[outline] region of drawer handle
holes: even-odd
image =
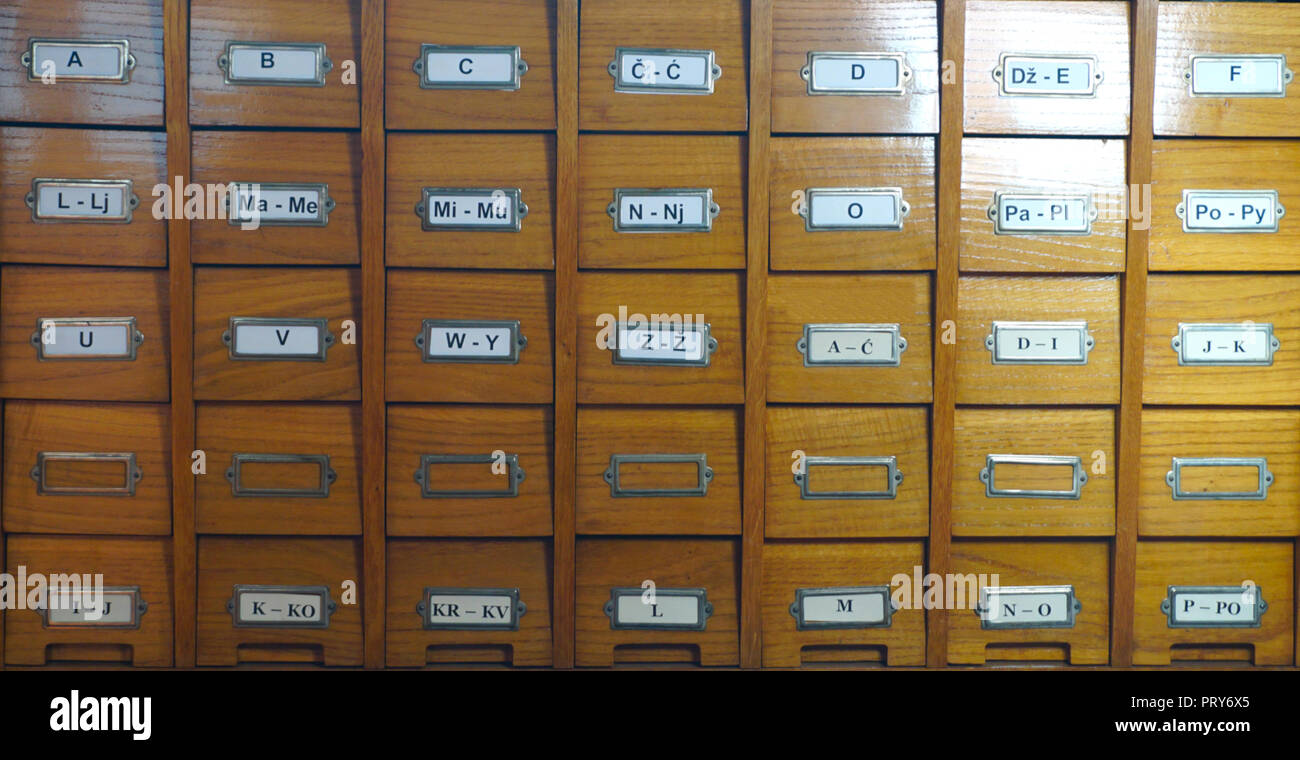
[[[136,453],[43,452],[38,452],[36,464],[29,473],[36,482],[37,494],[44,495],[134,496],[136,485],[142,478],[143,474],[136,462]],[[48,482],[49,464],[55,463],[82,464],[95,462],[104,462],[121,464],[123,468],[123,481],[121,485],[98,486],[63,486],[53,485]]]
[[[48,602],[35,609],[42,619],[43,628],[139,629],[142,615],[147,612],[148,606],[138,586],[106,586],[101,589],[102,593],[95,593],[91,587],[83,587],[81,591],[51,591],[48,595],[49,600],[59,600],[53,604]],[[102,608],[95,603],[102,602]]]
[[[1261,588],[1251,583],[1236,586],[1167,586],[1167,597],[1161,601],[1160,611],[1167,616],[1167,628],[1259,628],[1262,616],[1269,608],[1263,597]]]
[[[611,630],[682,630],[705,631],[708,619],[713,615],[713,606],[707,599],[706,588],[662,588],[616,587],[610,589],[610,598],[603,606],[604,614],[609,617]]]
[[[32,221],[36,223],[91,223],[128,224],[132,221],[134,209],[139,206],[139,198],[133,191],[133,181],[129,179],[82,179],[34,178],[30,190],[24,197],[24,202],[31,210]]]
[[[337,474],[330,466],[330,456],[326,454],[283,454],[237,453],[232,455],[232,463],[225,473],[226,479],[230,482],[232,495],[236,497],[276,497],[325,498],[329,497],[330,485],[337,480]],[[248,464],[316,464],[319,469],[319,485],[307,488],[252,488],[242,484],[242,467]]]
[[[331,615],[338,607],[331,599],[328,586],[258,585],[235,584],[226,606],[227,611],[232,617],[232,626],[236,628],[325,629],[329,627]]]
[[[323,87],[326,83],[326,74],[333,69],[332,61],[327,57],[325,43],[266,42],[228,41],[217,61],[226,85],[287,86]],[[302,53],[310,54],[311,60],[308,66],[303,66]],[[266,72],[267,56],[271,56],[272,65],[270,74]],[[291,61],[281,68],[275,65],[285,60]],[[253,66],[257,73],[246,70],[245,66]],[[287,56],[278,61],[274,58],[277,54]]]
[[[721,77],[723,69],[716,63],[714,50],[698,50],[616,47],[614,59],[607,66],[608,73],[614,78],[614,92],[701,95],[714,93],[714,80]],[[693,66],[684,66],[683,62],[692,59],[698,62]]]
[[[1275,352],[1280,349],[1280,341],[1274,334],[1272,323],[1258,323],[1246,321],[1235,323],[1179,323],[1177,333],[1169,343],[1177,355],[1179,366],[1272,366]]]
[[[707,454],[613,454],[610,458],[610,463],[603,476],[610,486],[610,497],[702,497],[707,495],[708,487],[715,473],[707,464]],[[621,465],[630,463],[637,464],[643,463],[662,464],[687,463],[696,465],[697,481],[696,486],[681,488],[640,488],[636,489],[624,488],[621,483],[620,474]]]
[[[465,46],[430,44],[421,44],[418,58],[412,64],[413,71],[419,75],[419,88],[427,89],[516,91],[520,89],[522,76],[529,71],[528,64],[521,57],[521,48],[517,46]],[[484,75],[485,70],[503,74],[495,77]]]
[[[30,38],[27,49],[20,57],[21,64],[27,71],[28,81],[44,81],[46,61],[54,63],[53,82],[91,82],[125,84],[130,82],[130,75],[137,63],[135,56],[130,52],[129,40],[111,40]],[[58,62],[69,60],[73,52],[84,51],[88,49],[100,49],[112,51],[116,53],[111,67],[101,69],[98,56],[78,55],[86,68],[75,72],[61,71]]]
[[[903,53],[842,52],[808,51],[807,62],[800,70],[799,76],[807,82],[806,91],[807,95],[885,95],[900,96],[905,94],[907,83],[913,78]]]
[[[415,606],[424,630],[456,630],[461,631],[504,630],[519,631],[520,618],[527,613],[527,606],[520,598],[519,588],[465,588],[425,587],[420,602]]]
[[[1052,628],[1074,628],[1077,613],[1081,611],[1082,605],[1072,585],[1055,586],[999,586],[981,587],[978,602],[974,610],[981,620],[981,630],[992,630]]]
[[[101,317],[55,318],[43,317],[37,319],[37,327],[29,339],[35,350],[38,361],[80,360],[91,361],[135,361],[139,347],[146,337],[137,329],[136,317]]]
[[[904,475],[897,467],[897,460],[895,456],[885,456],[809,456],[803,458],[803,472],[793,475],[794,482],[799,486],[801,499],[808,500],[848,499],[859,500],[896,499],[897,487],[904,480]],[[850,467],[883,467],[886,471],[886,487],[881,490],[822,491],[814,491],[812,485],[812,472],[814,467]]]
[[[796,588],[795,601],[790,604],[789,612],[796,620],[796,630],[889,628],[892,624],[892,615],[896,611],[891,596],[891,586],[878,586],[815,588]]]
[[[1079,456],[996,454],[987,454],[985,467],[979,472],[979,478],[985,485],[985,494],[987,498],[1003,497],[1018,498],[1043,498],[1076,500],[1080,498],[1082,488],[1088,479]],[[1067,490],[999,488],[996,483],[996,468],[998,464],[1011,465],[1052,466],[1067,466],[1072,469],[1070,486]]]
[[[1274,483],[1274,475],[1268,470],[1267,457],[1241,457],[1237,458],[1223,457],[1172,457],[1172,469],[1165,474],[1165,482],[1170,487],[1172,500],[1267,500],[1269,486]],[[1198,467],[1246,467],[1256,469],[1258,474],[1256,489],[1248,491],[1190,491],[1184,488],[1182,483],[1183,469]]]
[[[222,332],[221,340],[228,348],[228,359],[240,361],[326,361],[328,349],[335,343],[335,336],[328,330],[328,320],[324,318],[279,318],[235,317],[231,316],[227,330]]]
[[[415,473],[414,478],[421,488],[421,497],[426,499],[441,498],[512,498],[518,496],[519,485],[525,478],[525,472],[519,464],[517,454],[505,454],[501,457],[488,454],[448,455],[424,454],[420,458],[420,468]],[[496,490],[456,489],[439,490],[431,488],[428,472],[431,466],[439,464],[494,464],[504,463],[507,467],[505,487]]]

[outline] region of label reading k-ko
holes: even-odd
[[[227,605],[235,626],[290,628],[298,627],[323,628],[328,626],[334,603],[330,600],[328,590],[322,586],[281,586],[235,585],[233,597]]]

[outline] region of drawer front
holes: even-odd
[[[1300,179],[1292,169],[1300,162],[1300,145],[1283,142],[1254,142],[1211,140],[1182,141],[1160,140],[1154,142],[1148,259],[1151,270],[1300,270],[1300,225],[1285,212],[1300,209]],[[1295,94],[1300,100],[1300,85]]]
[[[42,573],[51,582],[54,574],[65,573],[82,581],[81,589],[93,591],[96,575],[101,582],[102,600],[107,606],[95,617],[68,609],[68,603],[83,604],[83,594],[75,589],[61,593],[46,591],[45,605],[58,598],[63,609],[12,609],[6,612],[5,662],[9,665],[43,665],[64,662],[105,661],[142,667],[171,667],[173,654],[172,555],[169,538],[54,536],[11,536],[7,538],[8,573],[16,576],[20,567],[28,574]]]
[[[355,133],[210,131],[196,131],[192,143],[192,171],[195,182],[205,184],[260,184],[261,195],[246,189],[228,195],[231,200],[218,206],[223,217],[197,220],[191,224],[192,259],[198,264],[306,264],[339,265],[358,264],[361,158],[359,137]],[[237,205],[238,215],[229,211],[229,202]]]
[[[196,399],[256,400],[360,400],[361,375],[356,333],[361,314],[360,273],[356,269],[200,268],[195,271],[195,356],[194,377]]]
[[[555,136],[542,134],[455,134],[393,134],[388,141],[386,231],[386,259],[389,266],[525,269],[551,269],[554,263]],[[519,200],[527,210],[507,208],[511,200]],[[426,204],[426,187],[433,202]],[[454,223],[457,218],[471,220],[462,224]]]
[[[385,22],[385,82],[386,126],[391,129],[556,129],[555,62],[556,0],[451,0],[432,4],[418,0],[396,0],[387,4]],[[433,52],[434,68],[416,71],[417,60],[422,68],[429,59],[421,57],[426,45],[443,47]]]
[[[740,553],[736,540],[724,539],[578,539],[576,547],[576,664],[580,667],[609,667],[617,663],[690,662],[705,666],[735,666],[739,663],[738,616]],[[632,628],[614,628],[606,606],[611,600],[613,589],[635,589],[626,619],[633,625],[654,615],[676,624],[699,619],[698,607],[674,598],[674,591],[702,592],[712,610],[704,616],[704,630]],[[635,615],[642,599],[648,602],[649,586],[641,586],[647,580],[655,585],[655,603],[664,607]]]
[[[387,529],[390,536],[549,536],[552,532],[552,506],[553,416],[550,406],[463,406],[395,405],[388,408],[388,444]]]
[[[966,133],[999,134],[1051,133],[1056,134],[1127,135],[1129,130],[1130,93],[1129,8],[1125,2],[1091,2],[972,0],[966,7],[964,86],[964,124]],[[1063,76],[1057,73],[1058,68],[1066,69]]]
[[[888,275],[777,275],[769,279],[767,342],[769,398],[771,402],[873,403],[928,402],[932,399],[930,279],[927,274],[892,274]]]
[[[1143,401],[1148,404],[1295,405],[1300,379],[1300,314],[1295,307],[1300,301],[1300,275],[1153,275],[1148,280]],[[1179,338],[1179,349],[1172,345]]]
[[[163,120],[163,0],[20,0],[0,9],[0,26],[10,31],[0,43],[0,59],[9,63],[0,74],[0,120],[24,122],[116,124],[162,126]],[[73,45],[38,46],[35,66],[27,63],[32,40],[74,40]],[[106,47],[90,44],[104,40],[126,41],[127,45]],[[42,65],[48,59],[53,66]]]
[[[1291,541],[1219,541],[1209,542],[1140,540],[1137,544],[1137,571],[1133,635],[1135,665],[1167,665],[1174,661],[1245,661],[1257,665],[1290,665],[1293,661],[1295,608],[1293,563],[1295,550]],[[1165,607],[1172,595],[1175,605],[1174,628]],[[1255,592],[1248,596],[1243,585],[1250,582]],[[1267,607],[1260,613],[1257,606],[1261,598]],[[1183,588],[1181,592],[1171,593],[1170,586]]]
[[[1142,414],[1141,497],[1139,504],[1139,532],[1147,536],[1239,536],[1284,537],[1300,534],[1300,410],[1230,410],[1146,408]]]
[[[743,335],[742,276],[738,273],[605,273],[585,272],[578,275],[578,315],[577,388],[580,403],[681,404],[743,404],[744,339]],[[619,347],[620,333],[626,338],[627,346]]]
[[[732,535],[740,533],[742,417],[737,408],[604,408],[580,407],[577,422],[577,533],[582,534],[677,534]]]
[[[767,407],[767,473],[765,531],[768,538],[919,537],[929,535],[929,429],[926,407],[772,407]]]
[[[981,665],[989,661],[1063,661],[1072,665],[1106,665],[1109,660],[1109,546],[1105,541],[1060,541],[1024,542],[957,541],[952,544],[951,565],[958,578],[958,591],[965,591],[965,603],[949,610],[948,662],[952,664]],[[1061,621],[1069,616],[1060,608],[1069,601],[1064,593],[1039,599],[1029,596],[1017,598],[1012,588],[1072,586],[1072,597],[1078,604],[1070,627],[1024,627],[1044,620]],[[994,603],[999,620],[990,621],[996,628],[983,628],[983,616],[973,609],[979,599],[980,587],[1001,587]],[[1026,616],[1023,599],[1032,599],[1032,614]],[[1045,617],[1039,602],[1054,605]]]
[[[1115,276],[1058,278],[998,276],[962,277],[958,284],[956,399],[959,404],[1118,404],[1120,375],[1119,285]],[[1082,355],[1087,363],[1063,363],[1077,362]]]
[[[770,543],[763,548],[761,601],[763,629],[762,656],[763,667],[798,667],[803,664],[872,662],[897,666],[923,666],[925,662],[925,616],[921,606],[892,610],[893,579],[900,574],[909,578],[924,565],[924,548],[920,542]],[[882,593],[892,612],[877,606]]]
[[[428,664],[461,663],[502,663],[520,667],[549,667],[552,663],[551,601],[552,553],[548,541],[523,541],[388,540],[387,549],[387,591],[386,660],[388,667],[422,667]]]
[[[246,662],[305,662],[329,666],[359,666],[363,663],[362,600],[359,596],[350,601],[344,598],[343,583],[353,583],[356,595],[363,586],[360,540],[353,538],[202,537],[198,538],[197,664],[201,666],[232,666]],[[277,589],[239,589],[238,616],[229,608],[239,586],[269,586]],[[322,607],[309,611],[303,602],[304,591],[315,597],[305,603]]]
[[[553,399],[553,326],[554,280],[551,274],[406,271],[388,272],[386,339],[387,393],[388,401],[526,403],[551,403]]]
[[[953,534],[961,536],[1107,536],[1115,534],[1115,480],[1112,468],[1118,466],[1115,445],[1115,412],[1111,409],[994,409],[963,408],[957,410],[954,435]]]
[[[777,138],[771,142],[772,160],[770,198],[770,264],[775,270],[899,270],[934,269],[936,258],[935,154],[933,137],[825,138]],[[899,214],[905,203],[906,214]]]
[[[1300,8],[1286,3],[1246,6],[1229,3],[1164,2],[1159,5],[1154,106],[1156,134],[1244,136],[1300,136],[1300,91],[1293,79],[1300,56]],[[1242,81],[1247,71],[1255,72],[1258,80],[1247,83]],[[1190,79],[1194,58],[1198,68],[1195,83]],[[1286,77],[1287,68],[1292,72],[1290,82]]]
[[[868,133],[938,133],[939,69],[937,3],[893,0],[830,0],[814,3],[786,0],[773,3],[771,119],[773,132]],[[812,58],[826,78],[814,77],[811,83],[804,75],[813,53],[840,53],[877,54],[855,61],[852,57]]]
[[[357,404],[235,404],[199,403],[196,409],[196,442],[206,455],[208,472],[195,480],[196,528],[201,533],[258,534],[302,533],[307,526],[316,535],[359,535],[361,531],[361,414]]]
[[[579,262],[581,267],[646,269],[745,268],[746,202],[745,169],[746,151],[744,138],[714,136],[614,135],[584,135],[579,138]],[[713,204],[706,219],[704,204]]]
[[[579,127],[584,130],[679,131],[744,131],[747,127],[747,4],[738,0],[723,0],[705,5],[687,0],[662,0],[651,7],[634,6],[615,0],[588,0],[582,4],[580,23]],[[616,62],[617,48],[631,48],[626,54],[630,84],[647,83],[646,91],[618,91],[609,64]],[[668,93],[680,83],[712,89],[708,92]],[[678,55],[684,51],[712,52],[713,76],[699,55]],[[644,67],[633,70],[640,51]]]
[[[159,133],[80,129],[45,129],[0,127],[0,262],[166,267],[167,262],[166,223],[151,212],[156,200],[151,194],[156,184],[166,184],[166,136]],[[39,180],[95,181],[73,185]]]
[[[959,261],[961,271],[990,272],[1112,272],[1124,270],[1126,245],[1125,144],[1123,140],[1067,140],[1012,138],[974,138],[963,141],[962,174],[962,208]]]
[[[167,405],[60,403],[8,400],[5,405],[4,445],[3,522],[6,533],[52,533],[166,535],[171,532],[171,502],[170,417]]]
[[[190,10],[190,122],[195,125],[290,126],[357,128],[360,122],[360,32],[361,0],[338,0],[324,4],[307,0],[278,0],[272,4],[255,0],[192,0]],[[223,67],[223,58],[234,53],[234,68]],[[227,47],[230,42],[250,44],[233,52]],[[277,80],[273,85],[255,83],[268,78]],[[350,69],[353,82],[345,83],[344,78]],[[228,76],[240,83],[227,84]]]
[[[167,402],[169,395],[169,308],[167,272],[160,270],[139,270],[5,266],[0,281],[0,361],[5,369],[0,376],[0,397]]]

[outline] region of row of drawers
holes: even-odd
[[[815,3],[789,1],[773,3],[771,123],[776,132],[938,133],[939,88],[958,76],[949,61],[940,66],[937,3],[894,0],[831,0]],[[539,0],[388,0],[385,21],[386,122],[394,129],[552,129],[556,126],[556,2]],[[973,0],[967,4],[964,79],[966,132],[1128,135],[1130,103],[1130,32],[1127,2],[1016,2]],[[643,9],[611,0],[587,0],[581,5],[578,89],[580,129],[600,130],[741,132],[747,130],[748,4],[740,0],[700,4],[682,0],[663,0]],[[277,0],[193,0],[190,4],[190,120],[197,125],[359,127],[360,0]],[[0,119],[76,123],[163,124],[162,0],[75,3],[71,0],[39,0],[10,8],[7,27],[21,30],[0,49],[5,59],[26,60],[3,75]],[[1291,91],[1287,61],[1300,59],[1300,11],[1284,4],[1160,3],[1157,36],[1155,120],[1157,134],[1296,136],[1300,97]],[[128,45],[96,55],[85,40],[125,39]],[[40,83],[45,59],[65,82]],[[37,47],[30,40],[70,38],[73,45]],[[101,81],[75,81],[94,73]],[[77,51],[90,63],[73,63]]]
[[[947,661],[953,665],[1005,660],[1053,661],[1092,666],[1108,663],[1111,601],[1109,547],[1105,541],[954,542],[947,610],[924,607],[924,544],[917,542],[769,543],[764,549],[760,598],[764,667],[788,667],[824,661],[924,665],[925,614],[949,616]],[[197,665],[218,667],[258,661],[308,661],[334,666],[358,666],[362,660],[361,555],[356,539],[199,538],[197,566]],[[387,545],[386,663],[400,668],[471,660],[543,667],[551,663],[551,551],[546,541],[390,540]],[[717,539],[578,539],[576,558],[576,665],[590,666],[682,660],[721,666],[738,664],[739,553],[736,541]],[[1176,660],[1243,660],[1259,665],[1292,664],[1295,649],[1294,542],[1139,541],[1133,628],[1135,665],[1160,665]],[[11,536],[7,539],[9,572],[101,572],[110,603],[136,607],[137,613],[107,610],[106,625],[92,626],[74,614],[15,608],[6,611],[6,664],[39,665],[61,660],[111,659],[148,667],[172,664],[171,552],[167,539]],[[1013,588],[1035,587],[1039,597],[1015,598]],[[1001,596],[988,598],[980,589],[997,586]],[[973,610],[980,605],[1001,610],[1001,616]]]

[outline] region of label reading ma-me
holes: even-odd
[[[228,198],[228,222],[232,225],[246,225],[251,222],[264,226],[326,226],[335,203],[328,195],[328,185],[320,183],[250,183],[234,182],[229,185]]]
[[[520,88],[520,77],[528,71],[527,63],[521,59],[519,46],[462,46],[423,44],[420,50],[420,56],[413,64],[414,71],[420,75],[420,87],[424,89],[501,90],[514,91]]]
[[[1280,340],[1274,335],[1272,323],[1247,322],[1234,323],[1179,323],[1178,332],[1170,341],[1171,348],[1177,353],[1179,366],[1272,366],[1274,352],[1280,348]]]
[[[86,82],[127,83],[137,60],[130,52],[129,40],[49,39],[32,38],[21,57],[21,63],[26,70],[29,81],[56,84],[60,82]]]
[[[33,222],[76,222],[131,223],[133,210],[138,206],[139,199],[133,192],[132,180],[38,178],[33,180],[30,192],[25,195],[25,203],[31,209]]]
[[[994,232],[998,235],[1027,234],[1058,235],[1091,235],[1091,224],[1097,217],[1097,210],[1093,207],[1091,197],[1088,193],[1068,194],[1049,194],[1021,193],[998,191],[987,212],[989,217],[994,223]]]
[[[1093,97],[1102,78],[1095,55],[1069,55],[1015,54],[1005,53],[1000,56],[998,65],[993,72],[993,78],[998,81],[1000,95],[1007,96]]]
[[[227,602],[227,610],[232,616],[234,627],[303,628],[328,628],[331,614],[336,608],[336,603],[330,599],[328,587],[320,586],[234,585],[232,598]]]
[[[1073,585],[1058,586],[981,587],[977,611],[984,629],[1073,628],[1075,624],[1075,617],[1082,605],[1075,595]]]
[[[1185,233],[1274,233],[1278,231],[1281,217],[1286,213],[1276,190],[1183,190],[1181,203],[1175,209]]]
[[[889,586],[869,586],[865,587],[799,588],[795,590],[795,600],[789,607],[790,614],[796,619],[797,630],[884,628],[890,627],[894,610]]]
[[[994,321],[992,325],[992,330],[985,340],[985,347],[990,351],[992,364],[1086,364],[1089,354],[1095,343],[1093,338],[1088,332],[1086,321],[1032,322]]]
[[[426,587],[416,609],[421,618],[424,630],[519,630],[520,617],[526,614],[526,606],[520,599],[519,588],[444,588]]]
[[[1288,84],[1295,78],[1293,72],[1288,69],[1286,56],[1281,54],[1198,54],[1190,56],[1190,66],[1183,76],[1189,83],[1190,95],[1194,97],[1285,97]]]
[[[610,619],[611,630],[705,630],[708,618],[712,615],[713,607],[708,601],[706,590],[702,588],[653,588],[628,587],[610,589],[610,599],[604,604],[604,612]]]
[[[137,349],[144,339],[144,335],[137,330],[135,317],[90,317],[60,318],[42,317],[37,319],[37,327],[31,336],[30,341],[36,350],[38,360],[117,360],[134,361],[137,355]]]
[[[226,85],[324,86],[326,74],[332,69],[332,63],[326,55],[325,43],[227,42],[223,53],[218,60],[218,66],[224,73],[224,81]]]
[[[466,188],[424,187],[421,200],[415,207],[415,212],[421,219],[422,229],[427,231],[442,230],[492,231],[518,232],[529,209],[523,201],[520,188]]]
[[[1161,610],[1167,617],[1169,628],[1252,628],[1260,626],[1262,616],[1269,607],[1263,598],[1261,588],[1249,583],[1238,586],[1167,586],[1167,596],[1161,603]]]
[[[711,94],[714,90],[714,81],[721,76],[722,70],[715,62],[714,50],[653,49],[617,47],[613,61],[608,64],[608,71],[614,79],[615,92],[658,94]]]

